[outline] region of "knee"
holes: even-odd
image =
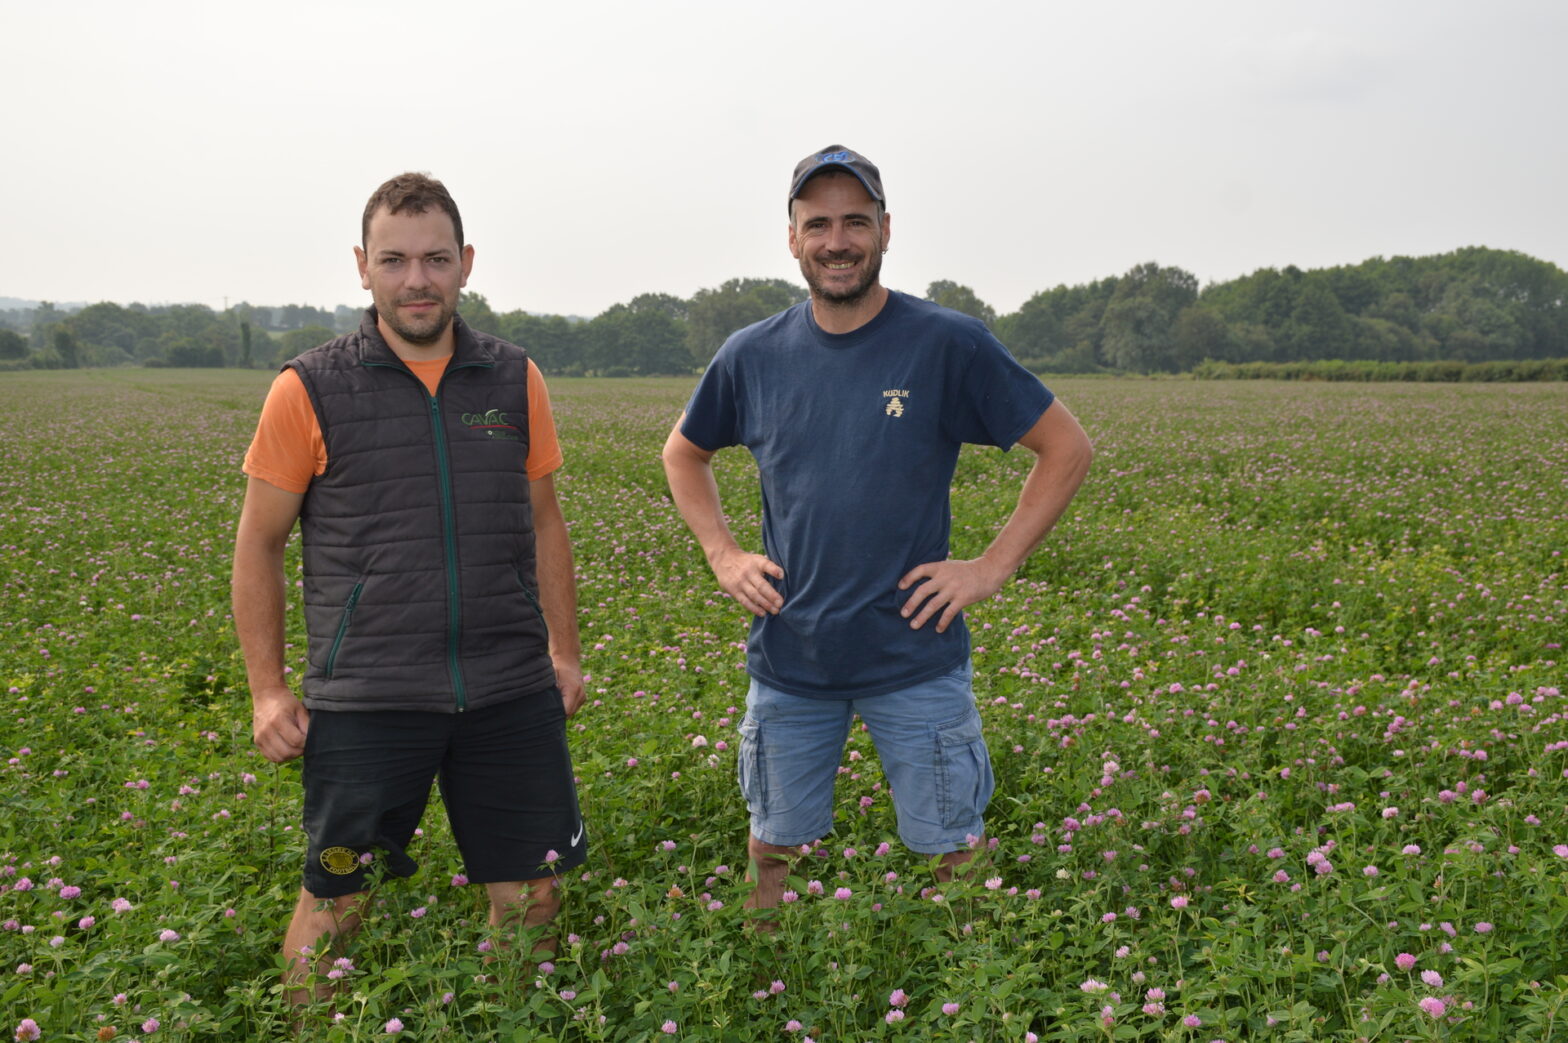
[[[558,880],[554,877],[520,883],[488,885],[491,905],[491,923],[496,925],[520,919],[525,926],[533,927],[546,925],[555,918],[561,907],[561,894]]]
[[[550,922],[557,916],[561,907],[561,891],[558,879],[552,878],[542,881],[537,881],[528,889],[524,917],[524,922],[530,926],[541,926]]]
[[[362,905],[367,896],[364,892],[328,899],[318,898],[302,890],[295,909],[288,933],[287,943],[289,948],[300,952],[346,934],[352,934],[360,925]]]

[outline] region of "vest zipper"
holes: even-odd
[[[448,594],[448,628],[447,647],[448,667],[453,686],[456,712],[466,711],[466,690],[458,653],[461,629],[460,583],[458,578],[454,511],[449,454],[442,416],[439,383],[435,394],[426,393],[435,446],[438,471],[438,491],[441,508],[443,552]],[[406,365],[392,366],[382,362],[367,362],[366,365],[398,369],[407,374],[421,390],[426,390],[423,383]],[[476,362],[454,363],[450,363],[441,378],[441,384],[453,370],[459,368],[490,368],[483,363]]]
[[[443,541],[448,591],[448,663],[456,700],[456,712],[466,711],[466,690],[458,652],[461,632],[461,589],[457,566],[457,543],[449,453],[440,403],[440,387],[455,368],[489,368],[477,362],[457,363],[453,360],[444,371],[436,392],[428,397],[436,446],[443,531]]]
[[[519,574],[519,582],[526,599],[532,606],[539,618],[542,627],[544,628],[548,645],[549,631],[548,624],[537,596],[521,579]]]
[[[457,713],[466,710],[466,693],[458,655],[460,632],[460,590],[456,562],[455,522],[448,451],[441,411],[438,386],[437,394],[428,396],[436,449],[439,483],[445,565],[448,593],[448,665],[454,688]]]
[[[354,587],[344,606],[336,633],[327,658],[324,671],[327,678],[332,678],[335,671],[335,663],[342,644],[348,631],[352,615],[365,583],[361,580]]]

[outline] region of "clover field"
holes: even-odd
[[[467,887],[436,799],[414,846],[420,874],[379,887],[364,931],[337,955],[338,994],[306,1012],[302,1037],[326,1041],[563,1040],[1568,1040],[1568,727],[1563,644],[1568,627],[1568,388],[1561,384],[1378,385],[1075,379],[1052,382],[1097,443],[1095,467],[1068,516],[1002,594],[971,609],[978,696],[998,779],[985,852],[973,877],[945,887],[899,843],[870,737],[853,733],[838,781],[835,832],[800,860],[774,933],[744,925],[744,813],[733,766],[745,696],[745,619],[718,590],[667,496],[657,453],[691,380],[556,380],[551,386],[567,463],[557,482],[574,536],[590,705],[569,724],[592,855],[568,880],[556,958],[535,969],[488,933],[481,887]],[[271,766],[250,745],[248,699],[228,608],[228,558],[244,485],[238,466],[270,376],[261,372],[129,370],[0,374],[0,1033],[44,1040],[272,1040],[288,1035],[275,955],[303,858],[298,765]],[[953,488],[955,555],[977,554],[1010,507],[1028,455],[968,448]],[[716,458],[733,525],[755,544],[758,500],[749,456],[735,449]]]

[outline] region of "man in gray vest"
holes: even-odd
[[[291,359],[272,385],[244,465],[249,484],[234,547],[233,614],[248,668],[256,746],[273,763],[304,756],[304,820],[309,843],[301,892],[283,945],[293,1003],[308,1001],[307,977],[324,966],[332,939],[357,927],[370,883],[379,873],[406,877],[417,868],[408,848],[437,779],[468,880],[486,885],[494,928],[545,928],[559,908],[556,880],[585,859],[586,846],[565,736],[565,720],[584,702],[572,554],[552,478],[561,461],[544,382],[523,349],[465,326],[455,309],[474,262],[455,203],[440,181],[406,173],[377,188],[364,210],[357,268],[374,301],[356,331]],[[301,528],[308,663],[296,698],[284,656],[285,546],[297,520]],[[322,977],[315,995],[331,992]]]

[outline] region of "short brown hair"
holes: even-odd
[[[373,216],[383,207],[393,214],[407,213],[422,214],[434,207],[446,213],[451,220],[459,249],[464,245],[462,221],[456,204],[443,184],[425,173],[409,172],[391,178],[378,187],[367,202],[362,219],[362,248],[368,248],[368,229]]]

